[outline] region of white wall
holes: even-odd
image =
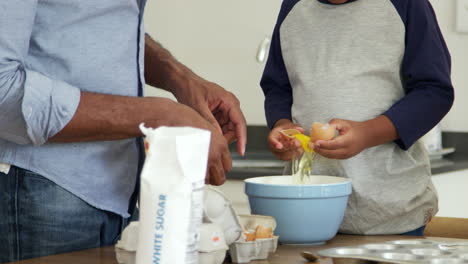
[[[456,95],[455,103],[451,111],[443,121],[442,126],[443,130],[450,131],[459,131],[468,132],[468,121],[467,117],[468,113],[468,33],[459,33],[455,31],[456,13],[456,0],[430,0],[438,17],[438,21],[452,56],[452,78],[455,89]]]
[[[265,36],[270,34],[276,18],[280,0],[201,0],[197,1],[189,0],[155,0],[149,1],[145,18],[147,31],[163,43],[180,60],[192,68],[198,73],[220,84],[237,95],[241,101],[243,109],[249,124],[265,124],[263,108],[263,97],[258,82],[264,65],[256,63],[254,59],[258,44]],[[452,73],[453,81],[456,91],[456,101],[451,111],[442,123],[442,128],[447,131],[468,131],[468,120],[466,116],[468,112],[468,35],[455,32],[455,0],[431,0],[438,17],[439,22],[452,55],[453,69]],[[147,95],[158,96],[168,96],[167,93],[148,88]]]
[[[219,84],[236,95],[239,99],[247,120],[248,124],[266,124],[263,108],[263,94],[259,85],[260,78],[265,64],[256,61],[257,50],[262,41],[271,34],[282,0],[156,0],[148,2],[145,18],[146,22],[146,30],[172,52],[175,57],[188,66],[201,76]],[[166,93],[147,88],[147,95],[157,96]]]

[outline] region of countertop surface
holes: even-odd
[[[299,254],[303,251],[308,251],[316,253],[320,250],[335,247],[346,246],[350,246],[369,243],[375,243],[394,240],[409,239],[415,238],[417,237],[399,236],[361,236],[339,235],[325,245],[317,246],[279,246],[277,252],[269,256],[269,260],[255,261],[249,262],[252,264],[298,264],[311,263],[304,260]],[[16,262],[18,264],[103,264],[117,264],[113,247],[105,247],[76,252],[63,254]],[[441,238],[432,238],[426,238],[446,242],[468,242],[468,240]],[[332,264],[332,259],[323,258],[318,262],[314,263]]]

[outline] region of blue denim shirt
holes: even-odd
[[[46,143],[48,139],[60,131],[72,118],[79,104],[81,91],[130,96],[141,96],[144,79],[144,32],[142,19],[145,0],[46,0],[0,0],[0,91],[0,162],[17,166],[41,174],[95,207],[128,217],[129,199],[135,187],[138,167],[138,145],[135,139],[117,141],[61,144]]]

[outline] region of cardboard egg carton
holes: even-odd
[[[225,197],[223,193],[209,186],[205,188],[205,194],[203,223],[201,227],[198,255],[200,264],[221,264],[224,262],[227,250],[229,249],[233,263],[247,263],[253,260],[263,260],[268,258],[269,254],[275,252],[278,244],[278,237],[273,235],[276,226],[276,222],[274,218],[269,216],[249,215],[237,215],[232,206],[230,201]],[[115,245],[116,257],[119,264],[135,264],[136,253],[138,242],[138,222],[133,222],[123,231],[121,240]],[[248,240],[247,239],[247,234],[251,234]]]
[[[198,263],[203,264],[222,264],[225,259],[226,253],[228,249],[222,228],[216,224],[208,223],[204,223],[200,228],[200,240],[198,246],[198,255],[199,259]],[[138,222],[132,222],[123,232],[121,240],[116,244],[115,249],[117,262],[120,264],[136,264],[136,253],[138,241]]]
[[[231,258],[234,263],[247,263],[253,260],[264,260],[268,258],[270,254],[276,251],[278,243],[278,236],[274,236],[273,233],[276,227],[276,222],[274,218],[269,216],[251,215],[240,215],[239,218],[244,231],[243,237],[229,246]]]
[[[211,187],[205,188],[205,205],[204,222],[209,222],[217,224],[221,226],[225,233],[226,241],[229,246],[229,252],[233,263],[247,263],[253,260],[264,260],[268,258],[269,254],[276,251],[278,243],[278,237],[273,235],[276,226],[276,222],[274,218],[269,216],[251,215],[237,215],[230,202],[223,193]]]

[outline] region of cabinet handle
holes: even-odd
[[[258,49],[257,56],[256,55],[257,62],[261,63],[265,62],[265,61],[267,57],[269,47],[271,42],[271,38],[270,37],[266,37],[261,43]]]

